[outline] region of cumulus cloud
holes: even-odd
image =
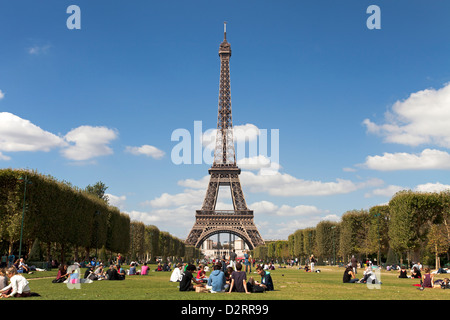
[[[330,195],[351,193],[357,190],[369,187],[377,186],[383,183],[380,179],[370,179],[366,181],[357,183],[348,180],[340,179],[335,179],[337,181],[327,182],[299,179],[288,174],[281,173],[277,172],[271,175],[261,174],[260,172],[256,173],[246,171],[241,172],[241,182],[247,187],[250,192],[255,193],[263,192],[275,196],[325,196]]]
[[[258,230],[259,230],[265,240],[286,239],[288,235],[292,234],[297,230],[311,227],[315,227],[319,222],[324,221],[333,221],[338,222],[341,218],[335,214],[321,215],[311,216],[306,216],[302,218],[292,219],[288,221],[282,221],[275,223],[257,223]]]
[[[122,195],[123,196],[118,196],[110,194],[105,194],[105,195],[108,199],[109,204],[123,210],[125,207],[126,196]]]
[[[0,153],[0,160],[8,160],[11,158],[3,152],[19,152],[24,151],[35,152],[39,151],[48,152],[56,148],[60,149],[62,155],[66,158],[71,160],[80,161],[88,160],[95,157],[112,154],[113,152],[109,145],[111,141],[117,138],[118,134],[116,130],[103,127],[81,126],[70,131],[64,136],[59,136],[45,130],[27,120],[8,112],[0,112]]]
[[[415,191],[422,192],[438,192],[450,190],[450,185],[445,185],[438,182],[434,183],[427,183],[416,186]]]
[[[2,160],[6,161],[11,160],[11,157],[4,155],[0,152],[0,160]]]
[[[164,151],[161,150],[153,146],[149,145],[143,145],[139,147],[135,147],[127,146],[125,150],[125,151],[134,155],[144,155],[148,157],[151,157],[155,159],[160,159],[165,155]]]
[[[271,175],[264,174],[263,169],[256,173],[248,171],[242,171],[240,177],[241,184],[248,192],[255,193],[266,193],[275,196],[283,196],[287,197],[294,196],[323,196],[349,193],[366,188],[379,186],[383,184],[382,180],[375,178],[360,182],[354,182],[349,180],[339,179],[331,182],[327,182],[299,179],[291,175],[279,172],[275,172]],[[177,185],[197,189],[202,189],[206,190],[210,177],[209,175],[198,180],[192,179],[180,180]]]
[[[384,188],[375,189],[370,192],[365,194],[365,197],[368,198],[376,196],[381,196],[390,198],[394,196],[398,192],[404,190],[411,190],[417,192],[439,192],[443,191],[450,190],[450,185],[446,185],[439,182],[434,183],[428,183],[420,184],[412,188],[408,187],[401,186],[395,185],[390,185]]]
[[[60,152],[66,157],[66,158],[79,161],[112,154],[113,150],[109,146],[110,143],[117,138],[118,134],[115,130],[104,127],[81,126],[72,130],[65,135],[65,140],[71,145]]]
[[[385,115],[384,124],[378,125],[368,119],[364,119],[363,123],[366,127],[368,132],[383,136],[386,142],[415,146],[422,144],[429,144],[449,148],[450,144],[450,83],[439,89],[427,89],[413,93],[406,99],[402,101],[397,101]]]
[[[149,205],[156,208],[170,207],[186,205],[197,205],[197,209],[200,209],[203,199],[205,195],[205,190],[197,189],[196,190],[192,189],[188,189],[183,192],[175,194],[164,193],[160,196],[152,200],[146,202],[143,204]]]
[[[329,212],[316,208],[318,207],[307,205],[300,205],[293,207],[288,205],[284,205],[278,206],[269,201],[259,201],[261,202],[256,202],[250,205],[249,204],[249,208],[259,214],[264,214],[280,216],[286,217],[297,216],[306,216],[323,214]]]
[[[432,149],[425,149],[420,154],[400,153],[385,153],[381,156],[368,156],[364,164],[365,168],[382,171],[403,170],[414,170],[437,169],[443,169],[447,170],[450,169],[450,154],[444,151]]]
[[[23,119],[13,114],[6,112],[0,112],[0,151],[7,152],[32,151],[43,151],[47,152],[55,148],[67,146],[67,144],[63,138],[46,131],[33,124],[28,120]]]
[[[384,188],[379,188],[372,190],[372,191],[365,194],[365,198],[375,197],[376,196],[391,197],[401,190],[405,190],[405,188],[401,186],[394,185],[390,185]]]
[[[254,124],[246,124],[244,125],[239,125],[233,126],[233,137],[235,143],[242,143],[251,141],[255,141],[261,133],[260,129]],[[212,130],[208,130],[204,132],[202,138],[202,142],[203,146],[214,150],[215,145],[215,141],[217,133],[217,128]]]

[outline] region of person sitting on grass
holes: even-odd
[[[183,273],[182,271],[183,265],[180,263],[178,263],[176,267],[174,269],[172,273],[169,281],[172,282],[179,282],[181,281],[183,277]]]
[[[129,271],[128,275],[135,275],[137,274],[136,267],[134,262],[133,261],[130,265]]]
[[[206,271],[204,269],[204,265],[200,264],[199,266],[199,270],[196,277],[197,281],[202,281],[200,282],[206,283],[208,279],[206,276]]]
[[[193,274],[196,270],[196,267],[193,265],[188,265],[186,268],[186,272],[184,273],[180,282],[179,291],[195,291],[195,287],[199,286],[203,286],[201,282],[197,281],[193,276]]]
[[[434,280],[433,282],[434,277],[430,272],[430,268],[426,267],[424,270],[425,273],[424,274],[422,277],[422,286],[425,288],[433,288]]]
[[[17,269],[13,266],[6,270],[6,274],[10,279],[10,284],[1,290],[0,291],[2,298],[19,297],[31,297],[31,291],[27,279],[18,273]]]
[[[247,284],[247,280],[246,273],[242,271],[242,264],[238,262],[238,263],[235,264],[236,271],[234,271],[231,275],[231,281],[230,288],[228,292],[228,293],[235,292],[244,292],[248,294],[251,293],[248,291]]]
[[[211,273],[208,279],[207,284],[207,288],[211,290],[211,293],[221,292],[225,292],[225,288],[226,280],[224,272],[220,269],[223,267],[219,264],[215,264],[217,265],[214,265],[214,269]]]
[[[119,277],[118,272],[115,266],[116,265],[111,264],[109,268],[106,272],[106,279],[109,280],[120,280]]]
[[[263,270],[265,269],[261,266],[257,266],[256,271],[261,277],[261,282],[259,282],[255,280],[251,276],[247,284],[249,290],[253,292],[269,291],[273,291],[274,287],[270,272]]]
[[[400,270],[398,278],[408,278],[406,268],[405,266],[402,266]]]
[[[118,280],[125,280],[125,278],[126,274],[124,269],[118,264],[117,263],[116,268],[118,275]]]
[[[420,279],[422,276],[420,271],[418,267],[414,266],[412,271],[411,274],[411,278],[418,279]]]
[[[344,272],[343,279],[343,283],[355,283],[359,280],[355,277],[354,271],[353,273],[353,268],[350,264],[349,266],[347,266]]]
[[[52,281],[54,283],[62,283],[67,279],[69,275],[67,272],[68,266],[65,264],[61,264],[58,270],[58,272],[56,277],[57,278]]]
[[[140,275],[148,275],[148,274],[149,266],[148,268],[146,261],[141,268]]]
[[[95,270],[93,273],[96,280],[105,280],[106,278],[106,271],[105,273],[103,264],[100,264]]]
[[[439,279],[434,282],[433,287],[433,288],[438,289],[438,288],[443,289],[450,289],[450,285],[449,278],[445,278],[443,279]]]

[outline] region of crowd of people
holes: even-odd
[[[223,292],[224,293],[240,292],[249,294],[257,292],[274,291],[274,286],[270,272],[261,265],[256,265],[256,273],[261,277],[259,282],[252,277],[247,278],[247,273],[251,273],[250,268],[244,263],[232,261],[231,258],[228,264],[222,261],[214,261],[210,272],[209,266],[200,263],[197,268],[194,264],[177,264],[170,277],[170,282],[179,282],[179,291],[191,291],[217,293]]]
[[[176,263],[157,261],[155,272],[162,271],[171,271],[170,281],[179,283],[179,291],[189,291],[218,293],[223,292],[227,293],[240,292],[247,294],[274,290],[271,272],[275,267],[273,261],[262,261],[255,266],[255,260],[245,251],[244,257],[238,259],[236,253],[232,252],[227,259],[223,257],[201,262],[197,259],[197,266],[192,263]],[[119,254],[115,260],[108,261],[108,267],[101,261],[95,258],[72,265],[60,264],[54,283],[78,283],[90,283],[96,280],[125,280],[127,276],[146,275],[151,271],[147,263],[132,261],[128,268],[123,267],[125,260]],[[34,267],[26,264],[23,258],[17,259],[2,257],[0,269],[0,298],[17,297],[27,297],[32,295],[27,279],[22,274],[31,273]],[[398,278],[418,279],[421,284],[413,284],[421,289],[428,288],[435,288],[450,289],[449,278],[436,279],[435,273],[450,273],[448,269],[440,268],[433,272],[418,262],[412,264],[408,270],[405,266],[387,266],[386,271],[398,270]],[[382,284],[377,276],[378,266],[371,263],[361,264],[353,256],[344,269],[342,283],[355,283]],[[317,260],[313,254],[307,259],[304,270],[308,272],[321,272],[316,266]],[[289,268],[300,264],[297,260],[292,259],[286,264]],[[357,277],[359,267],[364,269],[361,278]],[[251,275],[253,266],[254,273],[261,277],[256,279]],[[82,277],[80,268],[87,268]],[[52,267],[56,264],[57,260],[52,260]],[[278,268],[287,268],[280,264]],[[73,270],[74,266],[79,268]]]
[[[448,273],[446,268],[440,268],[436,270],[436,271],[432,273],[430,267],[423,267],[421,262],[413,263],[413,264],[410,270],[410,274],[408,276],[408,271],[405,266],[399,266],[395,269],[399,270],[398,278],[402,278],[419,279],[420,283],[415,285],[422,290],[425,288],[450,289],[449,278],[439,279],[434,280],[435,276],[433,275],[440,273]]]

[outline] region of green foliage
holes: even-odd
[[[62,249],[68,245],[73,246],[90,247],[94,246],[100,249],[104,244],[107,249],[116,252],[121,251],[128,252],[130,225],[129,217],[120,212],[117,208],[110,206],[102,199],[83,190],[73,187],[70,183],[58,181],[50,176],[45,176],[34,171],[4,169],[0,171],[0,213],[1,221],[0,234],[2,238],[13,243],[17,241],[19,237],[24,189],[24,182],[21,177],[27,176],[31,183],[27,185],[24,226],[24,242],[37,238],[44,243],[58,243],[62,245]]]
[[[104,194],[107,192],[105,191],[109,188],[102,182],[100,181],[96,183],[93,186],[89,185],[85,188],[85,191],[88,193],[98,197],[100,199],[101,199],[107,203],[109,202],[108,196]]]

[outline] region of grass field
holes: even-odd
[[[321,273],[309,273],[293,268],[281,268],[271,271],[275,289],[271,292],[250,294],[240,293],[213,293],[178,292],[178,283],[169,282],[170,272],[151,272],[146,276],[135,275],[126,277],[125,281],[97,281],[87,284],[81,284],[79,289],[69,289],[65,283],[51,283],[56,276],[57,270],[38,272],[26,276],[29,280],[31,290],[40,294],[40,297],[31,297],[26,300],[185,300],[240,300],[244,301],[261,300],[450,300],[450,290],[436,289],[427,289],[420,291],[413,284],[419,283],[418,279],[399,279],[396,272],[381,271],[381,278],[382,284],[380,289],[370,289],[364,284],[346,284],[342,283],[343,268],[327,266],[320,266]],[[259,276],[253,272],[251,276],[259,281]],[[438,274],[435,279],[444,278],[443,274]],[[357,277],[362,278],[362,272],[360,268]],[[151,266],[150,270],[154,270],[156,266]],[[83,275],[85,269],[81,269]]]

